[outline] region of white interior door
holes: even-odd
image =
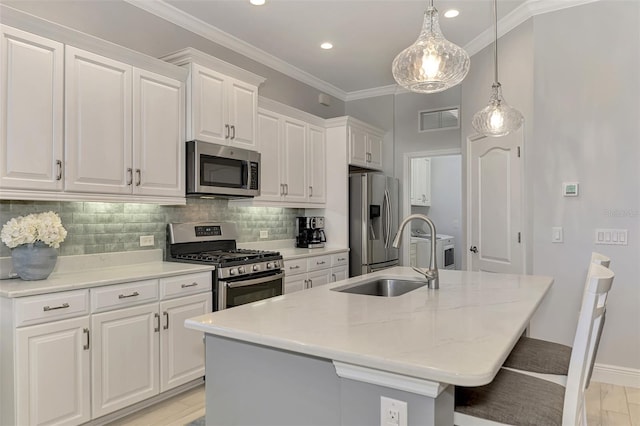
[[[469,194],[468,213],[469,217],[468,262],[471,270],[507,273],[524,273],[524,245],[522,239],[523,218],[522,199],[523,167],[520,155],[523,138],[522,129],[501,138],[485,137],[469,139],[468,186]]]

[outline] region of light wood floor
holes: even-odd
[[[640,389],[612,385],[592,382],[586,395],[588,426],[640,426]],[[204,385],[125,417],[108,426],[154,426],[158,425],[167,426],[182,426],[204,415]]]

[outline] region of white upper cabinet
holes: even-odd
[[[132,116],[131,112],[132,86],[132,66],[70,46],[66,47],[66,82],[65,86],[66,108],[66,159],[65,188],[70,191],[124,194],[131,193],[133,181],[132,154]]]
[[[287,106],[265,99],[260,100],[265,106],[258,109],[258,149],[261,154],[261,195],[253,200],[253,204],[276,202],[282,205],[297,207],[320,205],[326,202],[326,144],[324,128],[316,124],[313,117]]]
[[[17,20],[18,27],[34,29],[37,35],[5,25],[0,26],[1,47],[0,64],[2,75],[0,91],[0,196],[5,199],[73,201],[128,201],[184,204],[185,85],[187,70],[76,31],[31,17]]]
[[[353,122],[353,118],[348,125],[349,145],[349,164],[355,166],[378,170],[382,170],[382,147],[383,139],[381,134],[371,128],[366,127]]]
[[[64,63],[63,44],[7,26],[0,26],[1,38],[0,92],[2,96],[0,107],[1,124],[0,147],[0,187],[4,188],[61,191],[63,187],[63,77]]]
[[[147,71],[134,68],[133,77],[133,143],[134,193],[144,195],[154,195],[172,197],[184,197],[184,181],[185,177],[184,166],[184,107],[185,103],[184,86],[180,81]]]
[[[430,169],[430,158],[413,158],[411,161],[411,204],[418,206],[431,206],[431,201]]]
[[[265,79],[192,48],[188,48],[161,58],[173,64],[186,67],[190,72],[187,88],[187,140],[196,140],[236,146],[256,151],[258,87]]]
[[[307,171],[308,201],[312,203],[325,203],[326,199],[326,146],[325,129],[317,126],[308,125],[308,140]]]

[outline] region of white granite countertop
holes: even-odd
[[[124,252],[95,255],[66,256],[58,258],[58,264],[47,280],[25,281],[18,278],[12,279],[0,280],[0,297],[13,298],[102,286],[149,279],[154,279],[191,273],[210,271],[214,270],[213,266],[162,261],[162,250],[151,250],[143,252]]]
[[[295,240],[275,240],[271,241],[247,242],[238,243],[238,248],[244,248],[279,251],[284,260],[290,260],[308,257],[339,253],[342,252],[349,252],[349,247],[329,247],[306,249],[308,248],[295,248]]]
[[[379,277],[419,279],[418,274],[408,267],[397,267],[382,271],[217,312],[190,319],[185,322],[186,327],[212,334],[323,358],[449,384],[468,386],[483,385],[491,381],[521,334],[553,282],[552,277],[511,275],[447,270],[440,270],[440,290],[430,290],[426,286],[400,296],[387,298],[336,292],[329,289],[363,281],[375,276]]]

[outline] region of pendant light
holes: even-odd
[[[411,91],[421,93],[435,93],[443,91],[460,83],[465,77],[469,71],[470,61],[469,57],[465,50],[444,38],[439,26],[438,13],[431,0],[429,7],[425,10],[422,30],[417,40],[410,46],[398,54],[392,63],[392,74],[399,85]]]
[[[497,45],[498,41],[497,24],[497,0],[494,0],[493,8],[494,16],[495,42],[494,40],[494,65],[495,79],[492,88],[489,104],[483,109],[477,112],[473,117],[472,124],[476,131],[483,135],[495,137],[504,136],[520,128],[524,120],[523,115],[516,109],[509,106],[502,96],[502,92],[501,85],[498,80],[498,64]]]

